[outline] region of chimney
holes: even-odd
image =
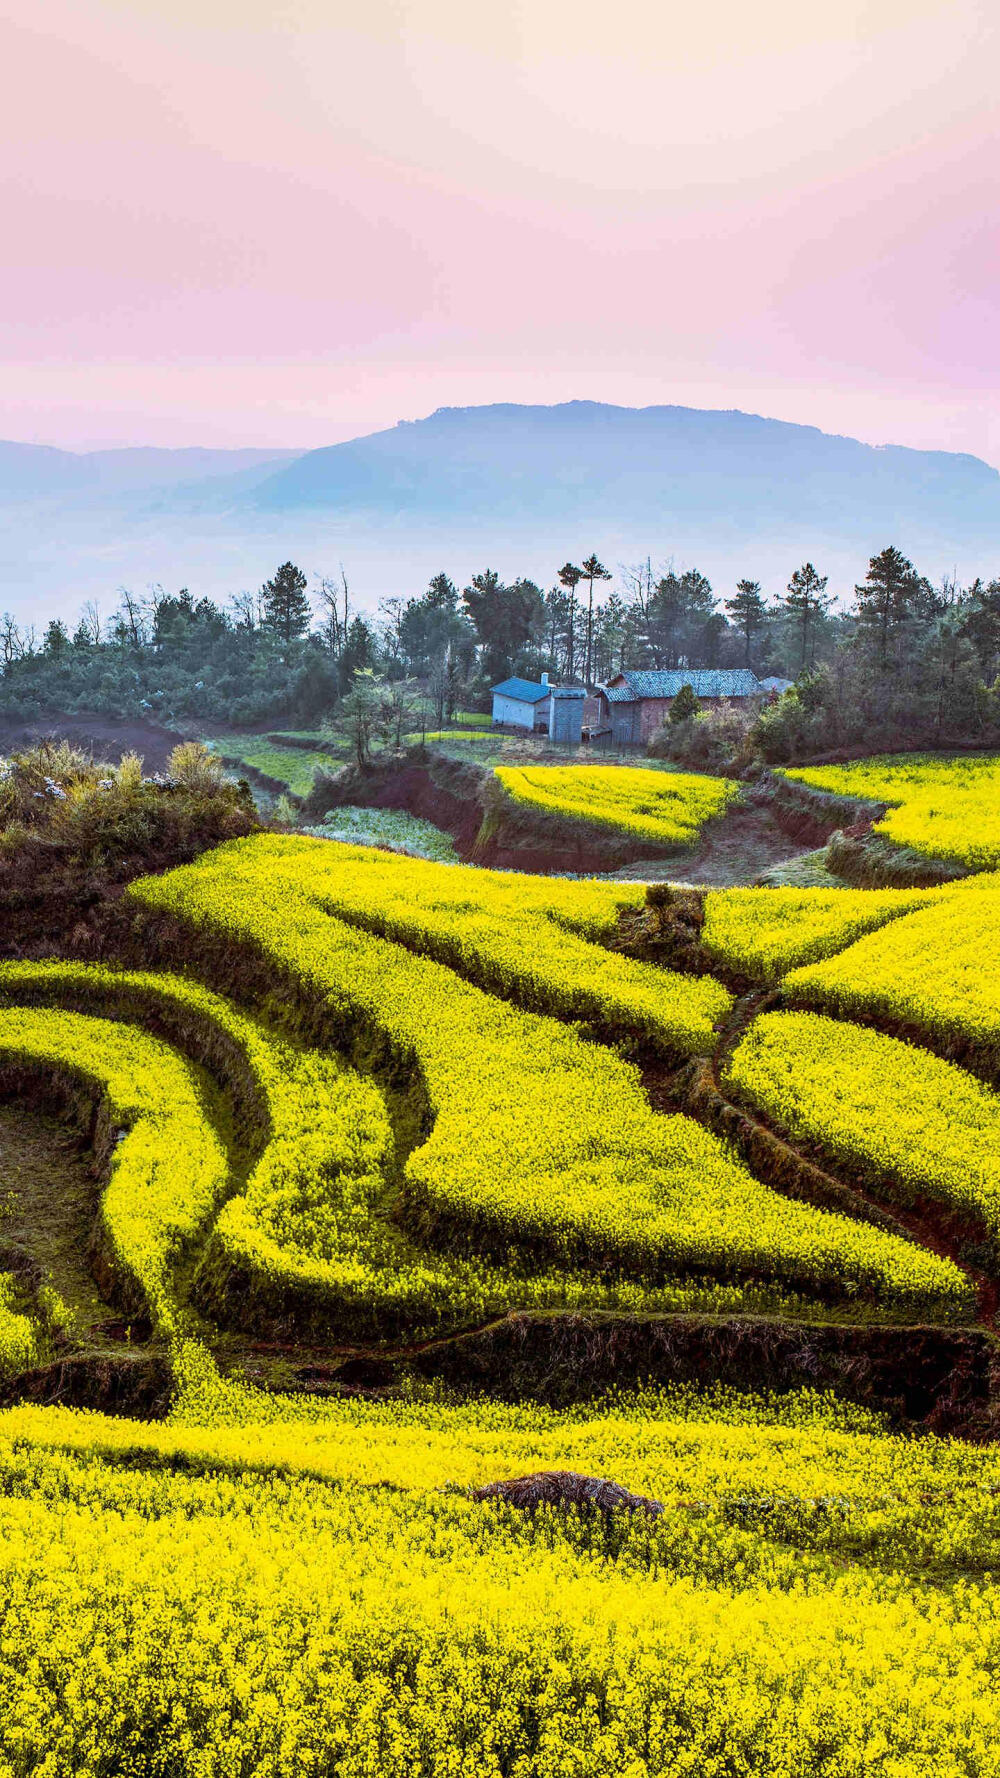
[[[540,682],[543,687],[548,688],[549,682],[549,676],[547,671],[542,671]]]

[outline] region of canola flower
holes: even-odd
[[[806,1012],[774,1012],[756,1019],[732,1056],[725,1073],[725,1083],[795,1137],[820,1144],[835,1161],[845,1162],[873,1185],[907,1201],[926,1194],[980,1218],[994,1238],[1000,1235],[1000,1101],[994,1093],[959,1067],[881,1033]]]
[[[773,1286],[664,1278],[654,1285],[604,1278],[589,1270],[519,1265],[513,1253],[502,1268],[475,1256],[452,1256],[421,1245],[394,1218],[394,1192],[386,1175],[393,1139],[382,1099],[372,1084],[328,1054],[306,1049],[278,1035],[199,983],[164,971],[117,971],[98,965],[52,961],[0,964],[0,1000],[88,1011],[148,1026],[206,1066],[229,1097],[240,1148],[229,1195],[208,1232],[194,1278],[196,1299],[215,1318],[258,1330],[263,1316],[295,1328],[299,1337],[396,1338],[484,1319],[512,1307],[722,1312],[738,1310],[809,1315],[820,1308]],[[5,1326],[11,1372],[28,1363],[30,1324],[20,1313]]]
[[[624,835],[670,848],[693,845],[704,822],[721,813],[738,794],[738,786],[724,779],[701,774],[659,771],[640,767],[567,766],[497,766],[494,773],[506,793],[515,801],[554,814],[614,828]]]
[[[338,917],[435,958],[491,992],[531,1009],[572,1020],[590,1019],[603,1028],[641,1039],[668,1054],[708,1053],[715,1043],[715,1027],[732,1005],[732,996],[709,976],[691,977],[593,947],[616,936],[620,907],[641,904],[643,890],[625,885],[580,882],[408,862],[356,846],[339,851],[325,863],[321,880],[322,904]]]
[[[940,902],[942,890],[864,890],[785,887],[739,888],[709,891],[705,898],[705,918],[700,941],[712,962],[760,980],[776,981],[792,968],[834,955],[858,938],[910,912]]]
[[[955,1778],[998,1773],[995,1672],[1000,1640],[994,1575],[1000,1562],[1000,1468],[995,1454],[939,1439],[893,1438],[872,1418],[816,1397],[757,1403],[752,1398],[645,1395],[563,1415],[529,1405],[347,1402],[312,1406],[313,1422],[277,1419],[283,1404],[231,1386],[219,1396],[203,1370],[171,1425],[148,1425],[59,1409],[15,1408],[0,1416],[0,1611],[3,1615],[0,1769],[12,1774],[123,1771],[147,1778],[177,1771],[279,1778],[331,1771],[349,1778],[592,1778],[673,1778],[678,1772],[727,1778]],[[567,1464],[615,1477],[665,1503],[664,1516],[603,1519],[545,1509],[532,1517],[470,1500],[468,1488],[504,1475]]]
[[[828,791],[892,804],[875,829],[898,844],[934,858],[957,862],[975,871],[1000,867],[1000,756],[888,755],[838,766],[785,769],[785,777]]]
[[[1000,876],[983,875],[949,887],[938,901],[862,938],[830,959],[791,971],[783,985],[787,998],[859,1020],[888,1023],[919,1032],[924,1040],[949,1052],[968,1049],[979,1065],[994,1077],[1000,1069],[1000,974],[995,961],[1000,952]]]
[[[37,1331],[31,1315],[25,1312],[15,1278],[8,1273],[0,1272],[0,1378],[11,1377],[30,1367],[38,1356],[38,1344]]]
[[[102,1111],[96,1146],[109,1155],[108,1177],[100,1202],[99,1226],[104,1247],[124,1297],[146,1308],[159,1331],[173,1332],[175,1322],[170,1267],[224,1196],[228,1178],[227,1154],[216,1131],[204,1084],[183,1057],[146,1032],[80,1013],[5,1006],[0,1011],[0,1068],[55,1075],[97,1100]]]
[[[130,886],[130,900],[149,911],[151,936],[165,955],[173,945],[230,969],[240,948],[274,979],[293,983],[302,1021],[354,1044],[422,1085],[431,1133],[411,1152],[403,1174],[403,1215],[411,1231],[451,1251],[505,1260],[509,1252],[653,1282],[691,1270],[729,1280],[744,1276],[844,1299],[865,1295],[882,1306],[954,1317],[970,1310],[970,1288],[957,1267],[878,1229],[781,1197],[754,1177],[722,1143],[690,1118],[652,1113],[635,1068],[551,1018],[507,1007],[443,966],[345,923],[326,910],[339,885],[336,863],[324,842],[265,836],[219,849],[191,866]],[[164,913],[181,923],[176,941],[163,937]]]

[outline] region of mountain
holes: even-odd
[[[120,587],[181,586],[225,600],[234,591],[259,586],[282,560],[293,559],[310,575],[348,571],[355,608],[373,610],[381,597],[418,594],[435,571],[446,569],[459,585],[488,564],[509,578],[524,573],[548,587],[560,562],[596,551],[610,568],[645,558],[699,567],[723,593],[746,574],[775,594],[807,557],[830,579],[830,591],[848,601],[872,554],[893,541],[928,575],[1000,576],[1000,475],[975,456],[870,445],[747,413],[660,406],[632,409],[582,401],[547,407],[512,405],[441,409],[425,418],[312,452],[125,449],[77,454],[34,445],[0,443],[0,609],[37,626],[57,612],[71,620],[87,598],[113,609]]]
[[[145,447],[106,449],[82,453],[0,439],[0,503],[58,496],[112,496],[136,491],[155,492],[238,476],[251,482],[293,460],[299,452],[248,448],[225,450],[196,447],[176,449]]]
[[[549,408],[512,405],[440,409],[428,418],[305,454],[258,484],[251,500],[261,511],[375,515],[396,518],[575,523],[597,537],[602,527],[641,526],[652,548],[671,547],[671,530],[701,531],[704,551],[717,536],[760,538],[794,529],[848,544],[882,538],[935,537],[956,547],[967,539],[1000,542],[1000,474],[975,456],[869,445],[802,426],[745,413],[666,406],[631,409],[578,400]]]

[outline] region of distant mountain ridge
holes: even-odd
[[[636,409],[579,400],[554,406],[499,405],[440,409],[426,417],[313,451],[133,449],[74,453],[37,445],[0,443],[0,606],[32,622],[75,612],[86,597],[114,605],[119,586],[184,585],[219,598],[260,585],[283,559],[297,560],[309,575],[348,570],[356,608],[373,611],[381,597],[419,593],[431,575],[444,567],[458,583],[486,565],[549,585],[559,563],[595,549],[611,568],[647,557],[702,569],[720,591],[747,574],[775,593],[798,564],[811,558],[839,598],[849,602],[872,554],[894,542],[928,575],[1000,576],[1000,473],[973,455],[867,444],[810,427],[731,410],[659,406]]]
[[[191,447],[174,449],[140,446],[73,452],[49,446],[0,440],[0,502],[99,492],[108,494],[179,487],[255,471],[262,475],[289,462],[302,453],[296,451],[258,448],[222,449]]]
[[[1000,539],[1000,473],[973,455],[866,444],[809,427],[735,411],[660,406],[634,409],[578,400],[548,408],[503,404],[473,408],[443,408],[423,419],[305,454],[259,483],[251,499],[258,508],[275,512],[300,510],[460,519],[504,517],[615,524],[639,522],[658,530],[675,518],[747,533],[812,525],[824,536],[831,527],[867,536],[872,525],[889,535],[905,535],[908,526],[970,529]]]

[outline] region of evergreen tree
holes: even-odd
[[[855,587],[857,619],[861,628],[875,638],[879,666],[883,672],[887,669],[891,644],[900,628],[916,619],[923,613],[928,614],[934,599],[929,585],[920,577],[913,565],[896,547],[890,546],[871,558],[865,582]]]
[[[991,685],[1000,671],[1000,580],[994,579],[987,586],[978,578],[960,600],[962,631],[975,649],[984,681]]]
[[[726,610],[734,627],[740,632],[744,641],[745,664],[749,667],[751,663],[754,639],[767,621],[767,610],[761,594],[760,582],[743,579],[737,583],[736,592],[732,598],[724,602]]]
[[[66,653],[70,646],[70,639],[65,625],[60,619],[54,619],[49,622],[45,632],[42,645],[44,654],[51,658],[58,658]]]
[[[707,627],[715,614],[716,604],[710,582],[695,567],[679,575],[672,569],[658,581],[646,600],[645,641],[653,665],[658,668],[674,669],[683,665],[702,665],[706,638],[712,639]]]
[[[582,563],[582,577],[588,579],[588,597],[586,647],[584,679],[587,688],[591,688],[592,680],[593,648],[593,587],[595,579],[608,580],[612,578],[610,573],[593,553]]]
[[[312,615],[309,601],[306,595],[307,579],[300,569],[290,562],[285,562],[277,571],[274,577],[263,586],[262,595],[266,623],[287,643],[307,630]]]
[[[822,621],[833,602],[832,596],[825,595],[828,577],[819,575],[811,562],[807,562],[791,576],[782,604],[792,619],[799,636],[800,648],[799,672],[804,672],[814,666],[817,634]]]
[[[567,593],[567,624],[566,675],[568,680],[572,680],[575,673],[575,638],[576,588],[583,575],[582,570],[568,560],[558,572],[558,580]]]
[[[508,586],[501,583],[495,570],[474,576],[463,592],[463,600],[482,652],[480,667],[484,676],[495,682],[517,671],[520,666],[530,667],[532,653],[536,658],[539,647],[544,645],[545,605],[540,589],[531,580],[521,579]]]
[[[702,707],[691,685],[684,683],[672,700],[668,714],[668,722],[673,726],[697,716]]]

